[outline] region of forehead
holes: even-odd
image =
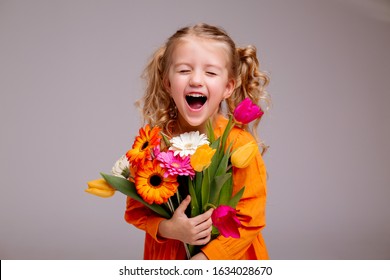
[[[193,60],[197,59],[208,60],[214,60],[224,64],[229,64],[230,60],[229,49],[226,43],[212,39],[204,38],[196,36],[187,36],[183,38],[181,38],[177,41],[173,49],[171,59],[177,63],[177,60]]]

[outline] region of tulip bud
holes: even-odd
[[[115,189],[110,186],[104,179],[99,179],[91,181],[90,181],[86,184],[88,184],[88,189],[85,190],[85,192],[98,196],[105,198],[113,196],[115,192]]]
[[[256,119],[261,117],[264,113],[260,107],[256,104],[252,102],[253,101],[249,98],[245,98],[235,109],[233,114],[236,121],[241,123],[243,124],[247,124]]]
[[[213,224],[219,231],[224,237],[228,237],[239,238],[240,234],[238,229],[241,225],[240,221],[239,220],[236,215],[236,210],[233,208],[229,206],[225,205],[219,205],[213,212],[211,217],[212,219]]]
[[[231,157],[231,162],[234,167],[240,168],[244,168],[248,166],[257,153],[258,151],[258,147],[256,143],[252,141],[236,149],[233,153]]]

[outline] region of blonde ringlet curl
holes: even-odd
[[[136,106],[142,108],[142,112],[144,121],[152,126],[160,126],[165,132],[169,131],[170,122],[173,122],[172,115],[175,105],[170,95],[166,90],[164,84],[164,76],[163,57],[166,52],[166,47],[162,46],[153,54],[144,71],[142,76],[146,82],[146,87],[144,97],[136,102]]]
[[[235,83],[235,88],[230,98],[226,99],[226,102],[229,114],[233,113],[238,104],[246,98],[250,98],[253,102],[257,104],[266,112],[271,106],[271,100],[266,88],[270,81],[268,74],[260,70],[260,65],[257,56],[257,51],[256,47],[252,45],[248,45],[247,47],[236,47],[236,56],[235,60],[236,66],[232,66],[236,71],[234,75],[236,84]],[[259,118],[251,123],[251,125],[241,125],[242,128],[252,133],[252,134],[262,147],[264,152],[268,148],[264,143],[260,141],[257,135],[257,130],[260,120]]]
[[[171,56],[175,48],[185,37],[192,36],[212,40],[223,43],[229,58],[229,78],[234,79],[235,83],[235,88],[231,96],[225,100],[226,102],[227,115],[233,114],[234,110],[239,103],[248,97],[255,103],[259,105],[264,111],[268,110],[271,103],[269,95],[265,89],[269,82],[269,77],[265,72],[261,71],[257,55],[257,51],[255,47],[250,45],[243,48],[238,48],[232,39],[222,28],[202,23],[197,25],[185,27],[180,29],[167,40],[165,44],[156,51],[151,58],[144,71],[143,76],[146,82],[146,88],[144,96],[137,104],[142,110],[144,121],[152,126],[160,126],[167,134],[171,134],[172,128],[176,120],[177,113],[175,104],[165,86],[171,61]],[[263,148],[263,152],[266,147],[257,137],[257,130],[260,119],[258,119],[249,126],[244,124],[242,128],[250,132]],[[222,102],[219,110],[222,112]]]

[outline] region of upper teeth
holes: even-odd
[[[194,94],[187,94],[187,96],[196,97],[204,97],[204,95],[200,94],[192,93]]]

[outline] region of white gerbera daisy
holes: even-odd
[[[207,144],[209,144],[209,142],[206,135],[204,134],[200,134],[199,131],[191,131],[193,132],[188,132],[178,135],[180,136],[173,137],[170,141],[171,145],[172,146],[168,149],[174,151],[174,155],[180,154],[181,157],[183,157],[194,154],[197,148],[202,145]]]
[[[125,178],[127,179],[129,176],[129,163],[127,158],[126,155],[122,155],[121,158],[117,160],[112,169],[112,174],[115,176]]]

